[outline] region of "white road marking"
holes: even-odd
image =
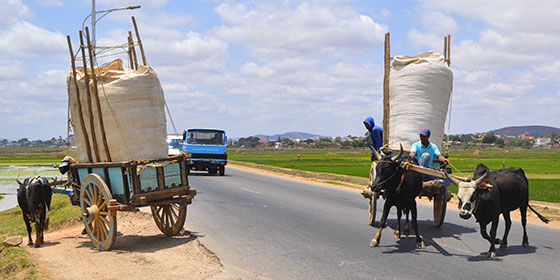
[[[261,195],[261,193],[259,192],[244,188],[241,189],[255,194]]]

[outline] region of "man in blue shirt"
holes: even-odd
[[[363,122],[367,130],[371,139],[371,144],[376,151],[379,151],[380,147],[382,147],[383,143],[383,129],[375,124],[373,117],[369,116]]]
[[[411,148],[410,153],[410,157],[413,157],[417,159],[420,166],[431,168],[433,164],[433,159],[436,158],[445,164],[449,164],[449,160],[441,155],[437,146],[428,141],[431,134],[430,129],[426,128],[421,129],[419,134],[420,138],[420,141],[414,143]],[[451,184],[447,180],[437,179],[445,186]],[[424,180],[430,180],[434,179],[432,176],[424,175],[423,174]]]

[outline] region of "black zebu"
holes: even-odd
[[[17,194],[18,203],[22,211],[23,217],[27,228],[28,236],[28,245],[33,245],[33,241],[31,237],[32,228],[30,223],[35,223],[36,235],[35,247],[39,247],[44,242],[43,237],[43,231],[48,228],[48,212],[50,208],[52,193],[48,180],[40,176],[36,175],[35,176],[25,179],[23,183],[17,179],[19,186]]]
[[[391,207],[396,206],[397,210],[397,227],[395,231],[395,238],[399,239],[401,235],[400,228],[400,223],[402,212],[406,213],[405,233],[408,228],[408,213],[411,212],[412,216],[412,220],[411,224],[416,236],[416,242],[417,248],[425,248],[424,243],[419,235],[417,221],[417,207],[415,199],[422,188],[422,175],[413,171],[407,171],[399,165],[402,161],[409,161],[417,165],[416,159],[406,156],[402,158],[403,149],[401,144],[399,154],[393,157],[385,154],[382,158],[373,148],[372,150],[374,157],[378,162],[376,169],[376,176],[371,188],[378,192],[385,189],[386,200],[384,204],[383,211],[378,231],[372,240],[369,246],[374,247],[378,246],[382,231],[386,224],[387,218]]]
[[[536,211],[529,205],[528,180],[525,175],[524,171],[520,168],[511,167],[490,172],[488,168],[484,164],[479,164],[474,172],[473,181],[469,182],[462,182],[453,178],[446,173],[448,179],[458,186],[458,195],[459,201],[460,217],[464,219],[469,219],[473,213],[478,223],[479,223],[482,237],[488,240],[491,245],[488,253],[490,258],[496,256],[495,244],[500,244],[500,248],[507,249],[507,238],[511,225],[510,212],[519,208],[521,213],[521,220],[523,228],[523,237],[522,246],[526,247],[529,245],[526,227],[526,218],[527,206],[544,222],[548,224],[548,220]],[[499,221],[499,214],[503,214],[506,226],[502,240],[496,239],[496,233]],[[486,232],[486,226],[491,223],[490,235]]]

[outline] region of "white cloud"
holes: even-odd
[[[409,41],[434,48],[437,36],[441,36],[443,31],[451,33],[453,42],[452,49],[452,60],[456,66],[472,69],[500,69],[517,66],[522,66],[545,61],[558,53],[557,47],[560,43],[559,37],[551,34],[560,34],[560,25],[556,24],[556,19],[560,13],[560,5],[555,1],[466,1],[462,0],[454,1],[444,1],[426,0],[417,8],[423,19],[424,32],[413,28],[409,33]],[[467,26],[476,26],[482,25],[480,31],[472,30],[479,33],[479,39],[467,39],[458,42],[454,40],[453,32],[466,31]],[[459,29],[458,22],[460,19],[463,30]]]
[[[13,59],[5,59],[0,57],[0,81],[7,80],[17,79],[23,77],[25,73],[25,66],[21,61]]]
[[[54,57],[64,55],[67,50],[66,40],[65,36],[58,32],[52,32],[24,21],[13,24],[6,30],[0,33],[0,48],[2,51],[2,55],[28,58],[41,56],[48,57]]]
[[[51,70],[35,75],[27,75],[24,77],[17,77],[10,80],[0,81],[0,131],[7,134],[2,136],[9,138],[27,137],[31,139],[46,139],[44,138],[65,134],[67,96],[65,82],[66,72],[58,70]]]
[[[32,15],[28,7],[21,2],[21,0],[6,0],[2,2],[2,7],[0,10],[0,25],[10,24],[14,23],[18,21],[22,18]]]
[[[354,51],[363,51],[373,49],[382,43],[384,34],[388,27],[375,22],[369,16],[361,15],[346,7],[332,6],[323,6],[306,3],[300,4],[294,8],[282,6],[266,5],[250,8],[243,4],[235,4],[223,3],[217,7],[216,11],[222,20],[222,25],[215,30],[216,35],[226,40],[240,43],[250,46],[256,55],[274,55],[278,56],[297,55],[317,55],[339,48]]]
[[[425,5],[430,7],[435,7],[469,18],[483,21],[492,27],[507,31],[513,33],[520,32],[551,33],[560,33],[560,25],[558,25],[558,16],[560,13],[560,6],[556,0],[527,0],[521,1],[499,0],[490,1],[484,0],[426,0]]]
[[[165,7],[167,4],[168,0],[96,0],[96,10],[105,9],[124,7],[140,5],[142,9],[149,9]],[[83,1],[87,3],[91,6],[91,2],[92,1],[88,0]]]
[[[60,0],[37,0],[37,3],[42,6],[51,7],[64,7],[64,3]]]
[[[527,52],[514,52],[510,51],[506,48],[497,48],[495,45],[491,46],[486,46],[481,43],[470,40],[464,40],[458,45],[452,45],[452,55],[451,60],[454,65],[468,69],[494,69],[494,70],[523,65],[525,66],[537,62],[541,62],[546,60],[547,56],[542,54]]]

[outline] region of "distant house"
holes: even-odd
[[[540,137],[542,138],[538,138],[534,139],[535,146],[536,145],[546,145],[550,144],[551,140],[551,138],[547,137]]]
[[[519,136],[520,138],[529,140],[533,140],[536,138],[533,136],[528,136],[524,134],[523,134]]]

